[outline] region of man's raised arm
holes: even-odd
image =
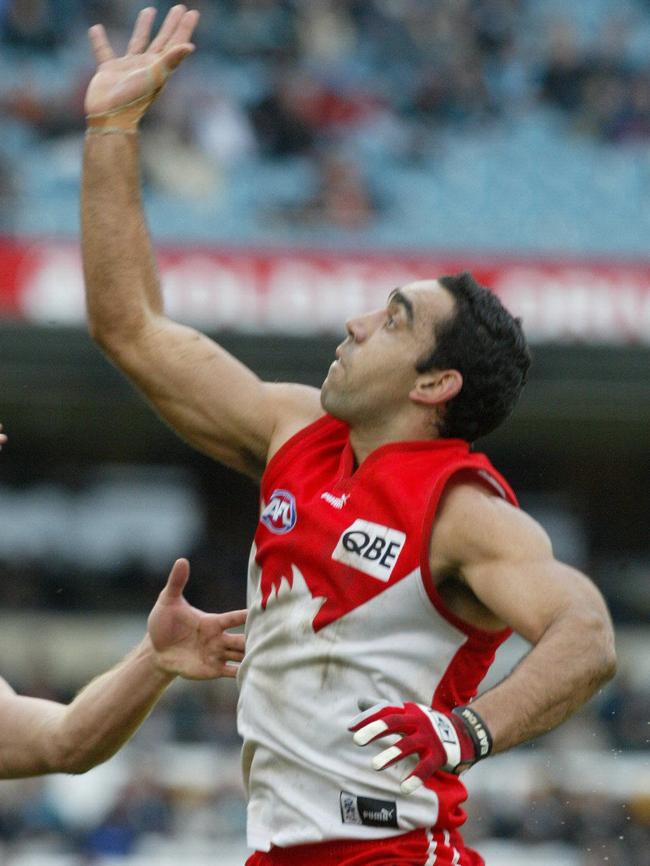
[[[268,385],[205,335],[165,318],[156,266],[140,199],[138,122],[174,70],[194,49],[191,40],[199,14],[177,5],[170,10],[155,39],[149,41],[155,10],[149,7],[140,12],[126,54],[116,58],[101,24],[90,29],[90,39],[98,66],[86,95],[87,133],[84,157],[81,210],[82,248],[90,332],[117,366],[128,375],[171,426],[199,450],[245,473],[259,476],[269,455],[293,433],[322,414],[317,390],[297,385]]]

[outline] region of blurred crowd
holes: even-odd
[[[650,64],[638,47],[638,32],[650,23],[650,9],[641,0],[613,5],[595,34],[587,35],[569,19],[539,12],[544,5],[530,0],[310,0],[196,0],[203,16],[195,38],[200,51],[145,121],[151,130],[144,149],[146,180],[158,190],[190,198],[217,192],[231,168],[246,161],[303,158],[312,173],[301,197],[269,207],[263,218],[285,224],[334,225],[344,229],[362,228],[389,205],[375,182],[386,159],[413,165],[435,153],[440,130],[474,131],[504,124],[541,109],[553,111],[571,129],[608,143],[645,142],[650,136]],[[27,127],[37,140],[74,135],[82,128],[82,96],[92,67],[83,32],[90,23],[104,22],[116,47],[124,46],[140,0],[0,0],[0,45],[19,75],[0,84],[2,114]],[[64,71],[60,87],[53,87],[51,74],[39,79],[34,57],[56,57]],[[0,197],[10,195],[11,175],[0,169]],[[159,3],[161,16],[170,3]]]
[[[232,682],[173,687],[141,730],[126,760],[130,770],[100,814],[90,822],[73,821],[45,781],[33,780],[0,790],[0,843],[10,850],[42,838],[54,850],[73,852],[92,862],[99,857],[128,856],[153,835],[167,840],[193,835],[216,843],[241,838],[245,821],[245,798],[238,776],[238,743],[234,718],[236,695]],[[532,791],[525,795],[517,794],[515,785],[507,798],[478,792],[469,798],[468,842],[480,848],[482,839],[507,840],[523,844],[562,843],[582,854],[581,866],[650,866],[650,795],[625,798],[601,791],[578,795],[568,775],[565,786],[540,777]],[[599,740],[602,751],[593,754],[596,761],[600,753],[633,750],[641,764],[650,747],[647,722],[650,715],[650,693],[641,693],[621,676],[580,715],[577,727],[583,740]],[[191,786],[165,774],[155,750],[168,743],[209,748],[216,757],[227,755],[234,772],[220,774],[216,763],[211,787]],[[72,696],[64,691],[55,692],[38,678],[21,686],[31,694],[65,700]],[[553,764],[560,758],[552,745]],[[531,749],[545,747],[545,739]],[[530,745],[518,751],[530,753]]]

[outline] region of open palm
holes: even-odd
[[[142,113],[159,92],[169,75],[195,48],[190,41],[200,15],[197,10],[188,11],[184,5],[176,5],[169,11],[156,37],[150,42],[151,30],[156,10],[148,6],[139,13],[125,56],[116,57],[102,25],[96,25],[89,29],[89,37],[98,66],[86,92],[85,105],[86,115],[93,116],[117,112],[137,101],[142,100]]]
[[[189,577],[189,563],[185,558],[175,561],[168,580],[148,618],[148,633],[156,654],[157,665],[165,671],[191,679],[209,679],[222,676],[235,677],[237,670],[236,664],[242,660],[244,652],[244,634],[232,634],[226,630],[240,626],[246,621],[246,611],[242,610],[219,614],[208,614],[190,605],[183,596],[183,590]]]

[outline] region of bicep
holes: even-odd
[[[262,382],[257,375],[211,339],[193,329],[161,316],[151,320],[136,339],[126,345],[108,350],[113,360],[128,376],[172,428],[192,445],[209,456],[249,475],[260,476],[270,451],[283,436],[287,437],[321,413],[318,390],[312,388],[271,385]]]
[[[471,485],[460,485],[449,493],[444,504],[438,535],[433,536],[432,542],[437,541],[436,556],[448,564],[483,606],[499,620],[532,643],[536,643],[551,624],[568,611],[588,617],[607,619],[608,615],[602,596],[592,582],[578,570],[555,559],[549,538],[541,526],[528,515],[481,488]]]
[[[524,556],[520,558],[504,557],[468,565],[463,571],[464,580],[481,603],[503,622],[531,643],[536,644],[548,628],[564,614],[570,611],[578,611],[585,616],[595,615],[606,617],[606,609],[600,593],[587,577],[575,569],[548,556]]]

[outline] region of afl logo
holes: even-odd
[[[294,527],[296,523],[297,517],[295,498],[290,492],[282,489],[276,489],[273,492],[269,501],[262,510],[260,521],[272,532],[276,534],[285,534],[291,531]]]

